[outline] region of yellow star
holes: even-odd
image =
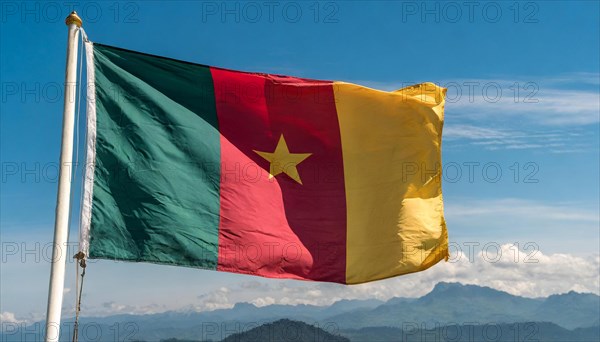
[[[274,152],[272,153],[253,150],[255,152],[270,163],[270,173],[269,178],[272,178],[281,173],[285,173],[291,178],[300,184],[302,184],[297,168],[298,164],[310,156],[313,153],[290,153],[283,135],[282,133]]]

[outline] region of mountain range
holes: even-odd
[[[419,298],[393,298],[384,302],[375,299],[361,300],[341,300],[329,306],[297,305],[272,305],[257,307],[248,303],[238,303],[233,308],[202,312],[179,312],[175,311],[146,315],[119,315],[104,317],[82,317],[80,325],[80,341],[95,340],[97,334],[112,337],[108,339],[157,341],[170,338],[220,341],[232,335],[246,332],[266,324],[283,319],[305,322],[335,336],[342,335],[358,341],[362,340],[376,329],[384,337],[386,330],[395,336],[408,331],[435,331],[444,327],[472,327],[476,330],[486,326],[496,330],[524,328],[524,324],[534,325],[518,336],[531,333],[531,329],[543,327],[545,331],[551,330],[559,334],[576,334],[581,331],[584,336],[597,336],[600,341],[600,296],[573,292],[541,298],[525,298],[487,287],[442,282],[437,284],[431,292]],[[34,328],[4,329],[0,337],[1,341],[35,340]],[[66,320],[62,338],[69,341],[72,321]],[[22,333],[23,329],[31,332],[26,336]],[[512,328],[515,322],[521,324]]]

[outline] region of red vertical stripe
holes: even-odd
[[[243,73],[213,68],[212,72],[221,140],[221,218],[219,230],[219,251],[218,270],[252,274],[268,277],[307,279],[344,283],[346,266],[346,207],[340,134],[331,83],[270,75]],[[274,152],[282,134],[291,153],[311,153],[310,157],[299,163],[297,169],[303,184],[298,183],[283,172],[270,180],[269,175],[270,163],[253,151]]]

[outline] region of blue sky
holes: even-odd
[[[574,290],[598,292],[599,212],[600,10],[597,1],[473,2],[470,8],[463,2],[229,2],[158,1],[138,2],[79,2],[75,2],[90,40],[159,55],[238,70],[269,72],[312,78],[349,81],[387,90],[430,80],[449,88],[443,146],[445,203],[451,242],[466,252],[471,242],[490,246],[503,245],[504,257],[513,250],[506,246],[515,242],[524,256],[536,249],[538,263],[514,263],[511,276],[504,277],[497,263],[480,261],[441,264],[422,274],[343,289],[335,285],[273,280],[172,267],[99,261],[90,265],[84,300],[84,314],[139,313],[179,309],[202,310],[229,306],[238,301],[252,301],[259,305],[271,303],[304,303],[325,304],[333,298],[357,298],[423,294],[410,288],[430,289],[437,280],[454,280],[491,286],[531,297]],[[64,20],[70,11],[69,2],[3,2],[0,21],[2,102],[0,147],[2,168],[1,199],[2,280],[0,312],[5,320],[34,320],[44,313],[49,271],[47,243],[51,242],[57,184],[56,179],[60,140],[66,35]],[[65,314],[72,312],[72,291],[66,290]],[[73,264],[69,263],[66,288],[74,287]],[[79,210],[74,208],[74,223]]]

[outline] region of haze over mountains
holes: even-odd
[[[88,336],[80,332],[80,341],[95,340],[95,335],[112,336],[108,339],[157,341],[170,338],[220,341],[233,334],[247,332],[266,323],[287,319],[304,322],[321,329],[330,334],[348,337],[353,341],[363,341],[370,336],[373,341],[412,331],[431,331],[449,326],[461,331],[467,327],[473,327],[473,331],[483,331],[481,327],[493,326],[494,331],[513,332],[523,330],[518,340],[533,332],[547,340],[554,335],[583,342],[589,338],[600,341],[600,297],[594,294],[584,294],[573,292],[541,298],[524,298],[486,287],[453,283],[438,283],[431,292],[421,298],[393,298],[385,302],[377,300],[343,300],[328,306],[296,305],[271,305],[259,307],[246,303],[238,303],[233,308],[202,312],[170,312],[148,315],[121,315],[98,318],[86,317],[81,319],[82,330],[87,329]],[[27,328],[9,326],[4,328],[0,341],[36,340],[36,329],[34,325]],[[65,322],[64,334],[72,332],[72,323]],[[24,329],[30,332],[26,335],[22,334]]]

